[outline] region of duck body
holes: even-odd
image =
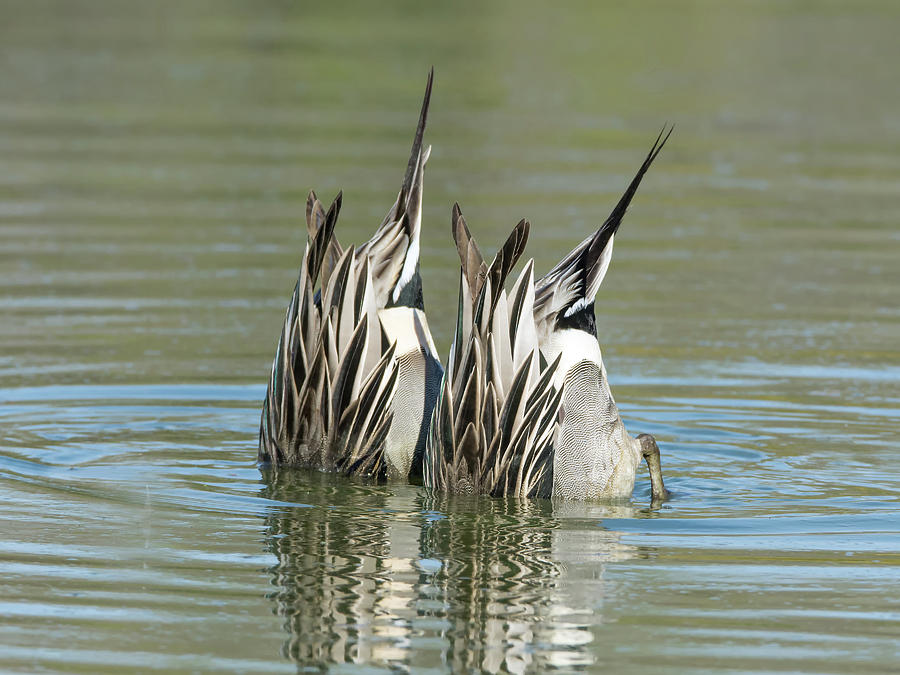
[[[537,282],[533,278],[533,262],[528,262],[508,295],[503,284],[524,250],[530,226],[521,220],[490,265],[486,264],[457,205],[453,214],[453,233],[461,263],[457,329],[426,445],[425,484],[439,491],[497,496],[544,497],[567,501],[626,500],[633,494],[636,472],[643,458],[649,463],[654,502],[665,498],[657,444],[650,435],[629,436],[612,395],[597,336],[594,299],[611,262],[614,236],[643,176],[667,139],[660,134],[632,182],[606,221]]]
[[[430,73],[406,172],[398,197],[371,239],[358,247],[342,248],[334,231],[341,204],[340,194],[327,212],[312,191],[307,202],[308,243],[272,367],[260,428],[259,462],[275,466],[304,466],[353,475],[399,478],[420,473],[426,433],[443,373],[425,315],[419,263],[424,168],[431,150],[422,144],[434,73]]]

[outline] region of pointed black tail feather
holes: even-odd
[[[404,205],[412,187],[414,177],[419,167],[419,160],[422,149],[422,143],[426,126],[432,90],[434,71],[433,66],[429,72],[419,118],[406,171],[398,200],[398,209]]]
[[[621,224],[624,216],[645,174],[666,143],[675,127],[663,128],[634,177],[606,220],[596,231],[577,246],[536,283],[535,317],[543,332],[549,329],[548,323],[589,309],[611,261],[613,239]],[[584,322],[588,329],[592,323],[593,313],[590,309],[590,321]]]
[[[628,187],[606,220],[597,231],[591,241],[587,254],[588,260],[597,261],[610,238],[615,234],[619,227],[630,203],[637,191],[644,176],[670,137],[674,129],[673,124],[666,133],[665,125],[660,132],[654,143]]]

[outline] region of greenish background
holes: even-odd
[[[900,215],[900,6],[892,2],[697,2],[448,3],[0,2],[0,669],[11,672],[290,672],[301,669],[673,672],[887,672],[900,660],[900,402]],[[254,466],[258,412],[284,310],[303,249],[305,197],[312,187],[324,198],[345,190],[339,237],[346,243],[366,240],[396,197],[428,69],[435,66],[422,257],[426,304],[438,347],[445,356],[455,315],[458,266],[449,231],[450,206],[458,199],[477,238],[492,250],[521,216],[533,222],[527,253],[544,272],[604,219],[665,122],[676,131],[647,177],[617,238],[614,262],[597,299],[598,330],[612,386],[630,431],[656,434],[674,499],[658,512],[648,509],[649,480],[641,474],[632,503],[613,507],[439,499],[410,486],[368,486],[314,473],[268,479]]]

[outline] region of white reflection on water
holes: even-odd
[[[338,495],[334,478],[302,472],[269,475],[265,495],[284,503],[296,498],[308,502],[316,484],[341,503],[327,507],[277,509],[267,520],[271,545],[280,563],[271,571],[276,590],[271,595],[291,637],[284,646],[285,655],[299,663],[386,663],[406,669],[441,662],[455,671],[472,670],[520,673],[536,668],[586,666],[595,663],[593,628],[603,623],[603,605],[608,583],[603,579],[606,565],[625,561],[639,554],[637,547],[622,543],[620,533],[599,526],[605,517],[627,518],[636,515],[634,506],[581,505],[431,496],[411,488],[363,488],[350,504]],[[411,498],[416,510],[409,512]]]

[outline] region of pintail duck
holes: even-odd
[[[490,265],[486,264],[457,204],[452,213],[453,233],[461,263],[457,324],[440,395],[435,408],[425,453],[424,484],[438,491],[499,496],[549,497],[552,484],[552,445],[562,393],[551,385],[559,360],[541,371],[537,334],[533,315],[534,289],[533,262],[529,260],[508,294],[504,287],[508,275],[523,252],[530,226],[524,219],[518,223]]]
[[[625,213],[643,177],[671,134],[671,128],[664,138],[662,131],[629,186],[601,227],[577,246],[548,273],[536,282],[534,314],[541,350],[546,360],[559,360],[552,384],[563,391],[560,422],[553,449],[553,497],[574,500],[591,500],[601,498],[629,498],[633,491],[636,471],[643,457],[650,471],[652,499],[657,502],[667,496],[661,473],[659,449],[652,435],[647,434],[631,437],[626,431],[610,389],[597,335],[594,308],[594,300],[611,261],[614,237]]]
[[[669,496],[662,477],[658,445],[649,433],[632,438],[625,429],[609,387],[596,332],[594,299],[611,260],[614,236],[643,177],[671,134],[671,128],[664,138],[661,132],[632,182],[604,224],[536,283],[530,260],[507,295],[503,283],[523,251],[529,230],[528,221],[520,221],[489,267],[485,262],[457,205],[453,211],[453,232],[461,263],[457,327],[426,447],[424,472],[425,484],[441,492],[540,497],[577,501],[631,497],[636,471],[642,458],[648,462],[654,504]]]
[[[357,248],[342,248],[334,232],[343,199],[340,193],[327,210],[311,191],[306,210],[309,238],[274,359],[260,424],[259,461],[277,466],[305,466],[351,474],[403,478],[420,472],[428,428],[443,372],[425,316],[419,262],[424,167],[431,149],[422,145],[433,80],[433,69],[429,76],[407,169],[398,197],[372,238]]]

